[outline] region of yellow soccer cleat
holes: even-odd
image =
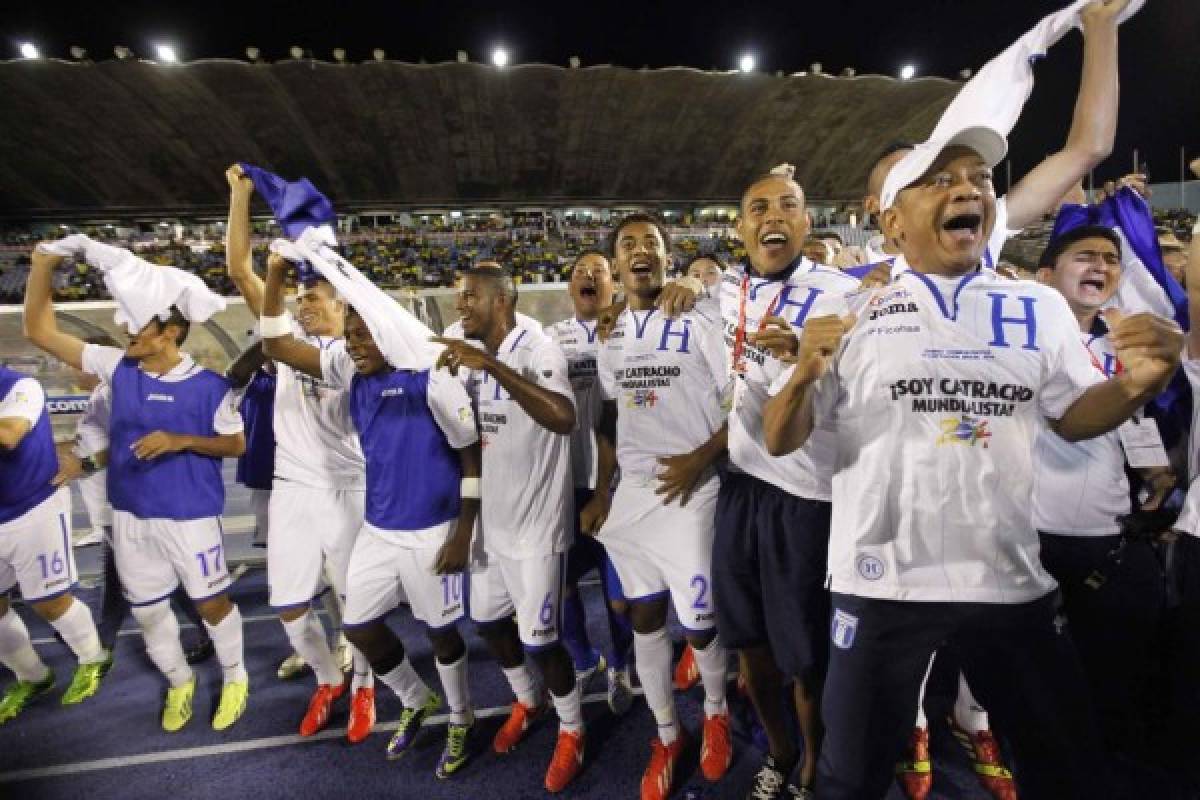
[[[176,732],[183,728],[192,716],[192,706],[196,683],[195,675],[183,686],[169,688],[164,705],[162,716],[162,728],[168,732]]]
[[[248,690],[248,681],[226,682],[222,689],[219,705],[212,721],[213,730],[223,731],[235,723],[243,714],[247,706]]]

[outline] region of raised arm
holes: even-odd
[[[289,268],[288,262],[277,254],[271,253],[268,258],[268,269],[262,304],[261,327],[263,352],[266,357],[285,364],[318,379],[323,378],[320,352],[318,348],[295,338],[286,324],[283,294],[284,279]]]
[[[233,386],[239,389],[248,385],[256,372],[266,361],[266,357],[263,351],[263,342],[259,341],[244,350],[226,371],[226,376]]]
[[[253,183],[243,172],[240,166],[235,164],[226,171],[226,177],[230,187],[230,198],[228,222],[226,232],[226,254],[228,274],[245,300],[249,309],[256,317],[262,314],[264,283],[253,270],[250,234],[250,199],[253,193]]]
[[[43,252],[40,247],[35,247],[31,256],[32,264],[26,287],[24,311],[24,334],[34,345],[72,367],[81,370],[85,341],[59,330],[52,301],[52,279],[54,271],[62,261],[63,257]]]
[[[1019,230],[1037,221],[1112,151],[1115,137],[1119,91],[1118,68],[1118,18],[1130,0],[1095,0],[1081,12],[1084,42],[1082,75],[1070,131],[1064,148],[1049,156],[1020,180],[1007,194],[1008,228]]]

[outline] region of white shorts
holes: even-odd
[[[189,597],[196,601],[202,601],[225,592],[231,583],[226,561],[220,518],[212,517],[192,520],[140,519],[127,512],[113,510],[113,545],[117,571],[129,602],[135,606],[145,606],[167,598],[181,583]]]
[[[618,575],[626,598],[631,601],[654,599],[669,594],[681,625],[690,632],[707,632],[715,626],[715,607],[712,595],[711,567],[719,480],[714,477],[694,492],[686,506],[677,504],[663,505],[661,496],[654,494],[658,481],[648,483],[622,479],[612,500],[610,513],[597,537],[604,546]]]
[[[463,574],[439,575],[435,573],[436,559],[443,541],[452,529],[454,521],[442,524],[444,532],[437,544],[431,544],[428,537],[416,542],[406,541],[404,532],[381,531],[368,524],[363,526],[357,537],[349,563],[345,609],[343,615],[344,626],[349,627],[370,623],[382,618],[407,599],[413,616],[433,631],[455,625],[464,615]]]
[[[316,489],[277,481],[271,491],[268,512],[270,532],[267,538],[267,572],[269,587],[269,603],[276,611],[307,605],[322,590],[326,577],[340,597],[346,597],[346,576],[356,538],[363,523],[365,492],[361,490]]]
[[[0,593],[6,593],[18,584],[25,601],[32,602],[48,600],[70,591],[78,578],[71,542],[68,516],[70,495],[60,490],[20,517],[0,525]]]
[[[469,579],[469,608],[471,619],[478,624],[486,625],[516,615],[520,639],[527,651],[544,649],[558,642],[566,555],[562,553],[514,560],[487,553],[484,558],[471,564]]]

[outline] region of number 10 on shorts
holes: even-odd
[[[213,573],[219,573],[222,569],[222,552],[223,546],[219,544],[206,550],[195,554],[195,556],[199,562],[203,576],[207,578]]]

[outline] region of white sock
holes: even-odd
[[[582,699],[580,690],[577,683],[569,693],[561,697],[551,693],[552,701],[560,720],[560,728],[568,732],[578,734],[583,732]]]
[[[657,722],[659,739],[667,746],[677,739],[679,734],[672,691],[672,647],[665,628],[650,634],[634,633],[634,650],[638,677],[644,691],[647,703]]]
[[[205,621],[205,626],[213,642],[218,660],[222,667],[224,683],[248,682],[248,675],[245,669],[242,618],[236,604],[231,609],[221,621],[214,626]]]
[[[193,678],[193,673],[187,662],[180,639],[178,622],[166,599],[149,605],[132,608],[132,613],[141,628],[148,656],[164,675],[172,687],[181,687]]]
[[[465,652],[455,663],[443,664],[435,659],[437,669],[450,713],[450,723],[463,725],[473,723],[474,715],[471,707],[468,680],[467,655]]]
[[[378,675],[379,680],[387,686],[398,696],[405,707],[412,709],[420,708],[428,700],[431,690],[416,672],[406,655],[401,663],[388,673]]]
[[[936,652],[930,656],[930,660],[924,677],[923,677],[919,692],[916,717],[915,722],[915,727],[925,729],[929,728],[923,704],[925,696],[927,684],[931,673],[933,662]]]
[[[529,708],[537,708],[540,704],[540,699],[533,676],[526,664],[512,668],[504,668],[503,672],[517,700]]]
[[[969,733],[976,734],[981,731],[989,729],[989,721],[987,712],[974,697],[964,676],[960,671],[959,676],[958,691],[954,707],[954,716],[958,725]]]
[[[343,678],[334,655],[329,649],[324,630],[317,616],[309,610],[303,616],[291,621],[282,621],[289,641],[294,650],[313,668],[318,683],[333,686],[341,685]]]
[[[727,714],[726,694],[728,675],[728,658],[727,651],[721,643],[719,637],[715,637],[704,649],[692,647],[705,692],[704,711],[707,716]]]
[[[357,648],[352,648],[353,658],[353,674],[351,687],[352,692],[356,692],[361,688],[373,688],[374,684],[374,675],[367,660]]]
[[[40,682],[48,676],[49,669],[34,650],[28,630],[20,616],[10,607],[0,619],[0,662],[12,671],[19,681]]]
[[[68,610],[57,619],[50,623],[60,635],[77,657],[81,664],[103,662],[108,655],[100,642],[92,614],[85,604],[73,598]]]

